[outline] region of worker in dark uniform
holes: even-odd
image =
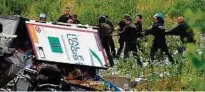
[[[80,21],[78,19],[78,15],[74,14],[72,17],[73,23],[76,24],[80,24]]]
[[[101,42],[103,46],[104,50],[105,49],[109,62],[111,67],[115,66],[114,65],[113,58],[111,54],[109,42],[111,38],[111,36],[112,30],[110,25],[106,23],[106,19],[105,16],[100,16],[99,19],[99,32],[98,30],[99,34],[100,38],[101,38]]]
[[[118,32],[119,30],[118,34],[119,32],[119,37],[118,42],[120,46],[118,49],[117,54],[117,58],[119,58],[124,47],[125,40],[124,39],[124,33],[122,33],[123,30],[126,25],[125,20],[126,19],[131,16],[128,16],[130,15],[125,14],[123,20],[120,21],[118,25],[119,27]]]
[[[139,50],[141,50],[140,45],[140,41],[139,40],[141,36],[142,38],[142,33],[141,35],[142,31],[142,15],[137,15],[136,18],[135,27],[136,25],[136,31],[137,35],[136,35],[138,40],[137,41],[137,46]]]
[[[170,62],[174,63],[174,61],[171,55],[168,50],[167,43],[166,45],[165,30],[164,23],[163,14],[161,13],[156,13],[154,16],[155,22],[152,27],[151,29],[147,30],[146,29],[145,35],[149,35],[150,34],[154,36],[154,38],[150,53],[151,60],[153,63],[155,54],[159,48],[160,49],[161,49],[162,52],[165,52],[166,55],[168,55],[168,57],[170,61]]]
[[[111,36],[109,40],[109,44],[111,49],[111,53],[113,57],[116,57],[116,53],[114,41],[112,37],[112,36],[114,29],[114,25],[113,24],[109,19],[108,15],[104,15],[106,19],[106,23],[110,25],[111,26],[111,30],[112,32]]]
[[[138,52],[136,45],[137,40],[136,27],[132,22],[132,21],[131,17],[127,17],[129,18],[125,19],[126,26],[124,28],[122,33],[124,34],[125,42],[124,58],[125,59],[129,57],[129,52],[133,52],[133,54],[135,58],[136,60],[137,58],[137,64],[141,66],[142,66],[142,62],[140,60],[138,55],[137,54],[137,50]]]
[[[60,16],[60,19],[59,17],[58,22],[60,22],[67,23],[70,18],[71,20],[70,8],[68,7],[67,6],[64,10],[64,14]]]
[[[183,17],[181,16],[180,16],[177,18],[178,26],[174,28],[170,31],[165,34],[168,35],[176,35],[180,36],[180,39],[183,44],[188,43],[186,42],[190,42],[195,43],[193,30],[191,29],[189,25],[185,22]]]

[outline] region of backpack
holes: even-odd
[[[102,37],[106,37],[110,36],[110,35],[112,32],[112,28],[109,24],[105,23],[101,23],[100,26],[100,34]]]

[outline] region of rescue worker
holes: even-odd
[[[188,24],[184,21],[184,17],[180,16],[177,18],[178,26],[174,28],[170,31],[165,34],[170,35],[176,35],[180,36],[180,39],[183,44],[187,43],[188,42],[195,43],[193,30],[192,30]]]
[[[118,28],[119,37],[118,42],[120,46],[118,49],[117,54],[117,58],[119,58],[124,47],[125,40],[124,39],[124,33],[122,33],[123,30],[126,25],[125,20],[126,19],[130,16],[126,14],[125,13],[123,20],[122,20],[118,23],[119,29]]]
[[[150,53],[151,60],[153,63],[155,54],[159,48],[160,49],[161,49],[162,52],[166,52],[165,53],[168,57],[170,61],[170,62],[174,63],[173,57],[171,55],[168,50],[168,48],[166,42],[165,33],[164,18],[162,13],[156,13],[154,16],[154,23],[151,29],[145,31],[145,35],[149,35],[150,34],[154,36],[154,38]]]
[[[139,38],[142,37],[142,33],[141,35],[142,29],[142,14],[141,16],[140,14],[136,16],[136,21],[135,19],[136,23],[135,21],[136,30],[137,36],[136,34],[137,38],[137,45],[139,50],[141,50],[140,45],[140,43]]]
[[[114,66],[113,58],[110,51],[110,47],[109,42],[111,38],[111,32],[112,30],[110,25],[106,23],[106,19],[105,16],[100,16],[99,19],[99,34],[101,39],[101,43],[102,43],[104,49],[105,49],[111,68],[112,67]]]
[[[116,57],[116,53],[114,41],[112,37],[112,32],[113,34],[114,29],[114,25],[113,24],[108,18],[109,18],[108,15],[104,15],[106,19],[106,23],[110,25],[111,27],[111,33],[112,31],[111,36],[111,38],[109,40],[109,45],[111,49],[111,53],[113,57]]]
[[[71,20],[70,8],[68,7],[67,6],[64,10],[64,14],[59,17],[58,22],[68,23],[67,22],[70,18]]]
[[[45,23],[47,21],[47,17],[45,13],[41,13],[40,16],[40,20],[39,18],[40,22]]]
[[[137,50],[138,52],[136,45],[137,40],[136,27],[132,22],[132,21],[131,17],[129,17],[125,19],[126,26],[124,28],[122,33],[124,34],[125,40],[125,46],[124,55],[124,59],[128,58],[129,56],[129,52],[133,52],[133,54],[136,60],[137,60],[137,64],[141,66],[142,66],[142,62],[140,60],[138,55],[137,54]]]
[[[78,15],[75,14],[72,16],[73,24],[80,24],[80,21],[78,19]]]

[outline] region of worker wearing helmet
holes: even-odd
[[[100,16],[99,19],[99,28],[98,32],[101,40],[102,45],[106,52],[110,65],[112,68],[114,65],[113,58],[110,51],[112,51],[110,49],[111,47],[109,43],[112,38],[111,33],[112,35],[112,27],[108,24],[106,22],[106,17],[104,16]]]
[[[151,29],[147,30],[146,29],[145,35],[149,35],[150,34],[154,36],[154,38],[152,46],[150,53],[151,60],[153,63],[154,59],[154,56],[158,49],[159,49],[167,55],[170,61],[170,62],[174,63],[173,57],[171,55],[168,50],[167,43],[166,45],[165,30],[164,21],[164,17],[162,13],[157,13],[153,16],[154,18],[154,23]]]
[[[114,31],[114,27],[113,23],[109,20],[109,16],[108,15],[104,15],[106,19],[106,23],[110,25],[111,27],[111,35],[109,36],[111,36],[109,40],[109,44],[111,49],[111,53],[113,57],[116,57],[116,53],[114,41],[112,37],[113,31]]]
[[[40,22],[46,22],[47,20],[46,14],[45,13],[41,13],[40,16]]]

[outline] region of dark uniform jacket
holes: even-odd
[[[58,20],[58,22],[68,23],[66,22],[72,17],[69,15],[61,15]]]
[[[137,37],[141,37],[142,35],[141,36],[142,28],[142,23],[140,22],[136,23],[135,22],[136,29]]]
[[[110,20],[106,20],[106,23],[110,25],[112,32],[114,31],[114,26],[112,22]]]
[[[136,26],[132,23],[124,27],[123,32],[122,32],[124,35],[125,42],[136,42],[137,38],[136,33]]]
[[[101,38],[106,38],[111,36],[112,30],[111,26],[107,23],[100,23],[99,28],[99,34]]]
[[[118,27],[119,25],[119,30],[118,30],[120,34],[122,32],[124,28],[126,25],[125,21],[123,20],[119,22]],[[121,34],[121,35],[122,35],[123,34]]]
[[[194,34],[193,31],[188,25],[186,22],[184,22],[180,23],[177,27],[174,28],[170,31],[165,34],[168,35],[176,35],[180,36],[180,38],[182,42],[182,43],[189,42],[194,42],[194,36],[193,38]]]
[[[145,34],[145,35],[149,35],[150,34],[154,36],[153,46],[154,45],[160,47],[164,45],[166,45],[165,30],[164,24],[156,23],[154,23],[151,29],[146,31]]]

